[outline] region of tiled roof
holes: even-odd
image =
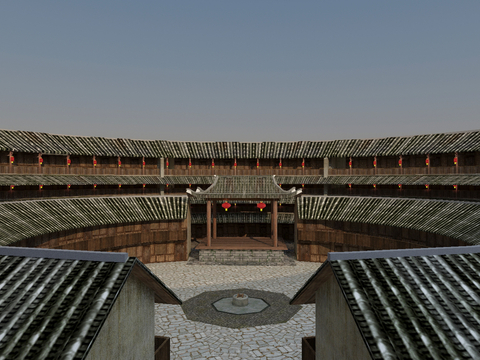
[[[360,259],[336,260],[332,259],[324,264],[295,296],[290,303],[294,304],[307,303],[296,301],[308,292],[313,295],[319,285],[318,280],[330,265],[352,314],[373,359],[480,359],[480,257],[478,253],[480,249],[476,247],[429,249],[419,249],[418,254],[429,250],[433,255],[416,255],[414,250],[407,251],[409,256],[385,255],[393,251],[364,252]]]
[[[79,228],[110,224],[128,223],[142,221],[169,220],[181,220],[187,218],[188,202],[187,195],[181,196],[142,196],[78,198],[70,199],[66,198],[49,200],[19,201],[0,203],[0,245],[8,245],[22,239],[49,233]]]
[[[345,185],[349,184],[360,185],[370,185],[374,184],[381,185],[395,185],[399,184],[406,185],[423,185],[427,184],[432,185],[467,185],[480,186],[480,174],[456,174],[454,175],[368,175],[358,176],[338,175],[325,177],[321,176],[276,176],[276,182],[280,184],[322,184]]]
[[[297,198],[299,220],[326,220],[355,222],[393,226],[418,230],[439,234],[459,239],[471,244],[480,244],[480,204],[471,202],[399,198],[357,197],[331,196],[306,196]]]
[[[119,184],[126,185],[149,184],[209,184],[213,183],[213,176],[165,176],[163,177],[155,175],[140,176],[138,175],[34,175],[12,174],[0,174],[0,186],[8,186],[13,185],[17,186],[28,185],[91,185],[95,184],[100,185],[115,185]]]
[[[0,130],[0,150],[7,151],[60,154],[135,157],[144,157],[157,158],[161,157],[205,159],[262,158],[282,159],[291,158],[308,158],[386,155],[403,155],[437,153],[467,152],[480,150],[480,131],[470,131],[451,133],[420,135],[401,137],[392,137],[377,139],[362,139],[323,141],[269,142],[252,143],[242,142],[186,142],[155,140],[140,140],[60,135],[34,132],[4,130]]]
[[[228,223],[271,223],[271,213],[243,213],[221,212],[217,212],[217,224]],[[294,213],[278,213],[278,223],[287,224],[294,224]],[[205,212],[200,214],[192,214],[192,224],[207,224],[206,216]],[[213,223],[213,217],[212,220]]]
[[[158,286],[171,304],[181,304],[181,300],[158,279],[152,274],[145,273],[143,264],[136,258],[130,258],[125,262],[113,262],[71,259],[44,258],[36,256],[35,249],[21,249],[34,254],[21,256],[2,255],[2,247],[0,250],[0,359],[85,359],[93,343],[132,270],[139,271]],[[154,288],[155,293],[160,291]]]
[[[193,197],[199,199],[277,199],[284,200],[293,198],[301,192],[301,190],[295,190],[295,188],[285,191],[275,183],[275,176],[215,176],[214,182],[210,187],[205,190],[198,189],[194,192],[192,189],[187,189],[187,193]]]

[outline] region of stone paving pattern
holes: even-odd
[[[315,335],[315,304],[302,305],[300,310],[288,321],[284,323],[235,329],[188,320],[180,305],[156,304],[155,335],[171,337],[171,360],[208,359],[224,360],[249,359],[301,359],[301,341],[302,337]],[[187,265],[187,261],[146,264],[152,271],[184,301],[205,292],[210,291],[245,288],[282,293],[291,298],[319,267],[321,263],[299,262],[295,261],[295,266],[246,266],[224,265]]]

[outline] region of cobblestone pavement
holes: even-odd
[[[280,324],[234,329],[187,320],[181,306],[177,305],[156,304],[156,335],[171,337],[171,359],[185,360],[192,359],[233,359],[301,359],[301,338],[307,336],[315,336],[315,304],[302,305],[302,309],[288,322]],[[296,262],[294,266],[254,266],[210,265],[189,265],[185,262],[177,262],[146,264],[170,289],[172,289],[183,301],[207,291],[242,288],[254,289],[282,293],[291,298],[318,268],[322,264],[307,262]]]

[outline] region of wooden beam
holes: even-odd
[[[217,237],[217,203],[214,199],[214,201],[212,201],[213,213],[213,239],[215,240]]]
[[[278,207],[277,209],[278,203],[279,202],[275,200],[273,201],[272,202],[272,217],[273,233],[273,237],[274,247],[277,247],[278,245],[278,217],[277,212],[278,214]]]
[[[211,247],[211,201],[209,200],[207,200],[207,240],[207,246],[210,247]]]

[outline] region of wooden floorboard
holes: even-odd
[[[206,249],[219,250],[283,250],[283,251],[287,250],[287,246],[285,244],[282,239],[278,239],[278,246],[276,247],[273,246],[273,241],[271,238],[263,237],[220,237],[222,238],[212,239],[211,242],[211,247],[207,246],[207,238],[197,239],[199,242],[195,249],[198,250]]]

